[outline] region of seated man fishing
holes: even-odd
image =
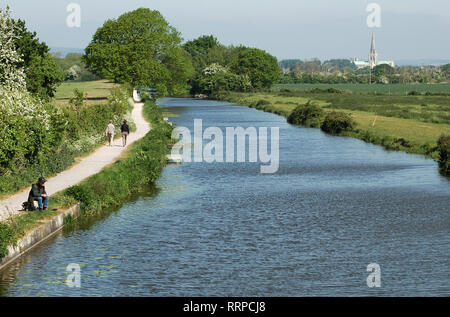
[[[46,192],[45,187],[46,179],[42,177],[40,177],[37,183],[32,185],[31,192],[30,190],[28,201],[29,203],[34,204],[34,200],[38,202],[38,210],[47,210],[48,202],[49,198]]]

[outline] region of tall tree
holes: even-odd
[[[189,41],[184,44],[183,47],[187,52],[193,56],[196,56],[206,54],[210,49],[219,45],[221,44],[218,41],[214,36],[210,35],[208,36],[204,35],[194,40]]]
[[[36,32],[31,32],[27,30],[25,22],[21,20],[13,21],[16,26],[15,33],[15,43],[17,51],[22,57],[21,61],[17,62],[16,67],[24,69],[25,73],[27,90],[43,99],[48,99],[54,96],[57,88],[64,79],[64,74],[62,70],[57,64],[49,53],[49,48],[44,42],[40,42],[37,36]]]
[[[231,69],[237,74],[248,75],[254,89],[255,88],[270,88],[273,84],[277,82],[281,75],[281,70],[275,57],[260,49],[241,47],[239,50],[239,54],[237,59]]]
[[[127,82],[133,86],[154,87],[158,90],[158,95],[164,95],[168,93],[177,93],[180,88],[185,85],[192,72],[190,64],[190,58],[183,53],[180,44],[182,40],[177,30],[168,23],[159,12],[144,8],[121,15],[118,19],[107,20],[96,32],[91,42],[85,50],[84,60],[91,71],[106,78],[122,83]]]

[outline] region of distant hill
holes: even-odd
[[[50,53],[53,54],[57,54],[57,53],[61,54],[61,57],[65,57],[67,54],[72,53],[79,53],[84,54],[84,49],[76,48],[65,48],[55,47],[51,47],[50,49]]]

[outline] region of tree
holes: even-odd
[[[216,63],[224,66],[229,67],[236,62],[239,52],[239,48],[232,46],[217,45],[207,50],[204,54],[192,56],[192,63],[195,69],[196,77],[201,76],[202,71],[207,67],[212,64]]]
[[[373,72],[375,75],[376,76],[389,76],[393,74],[394,72],[394,68],[389,65],[385,64],[381,64],[374,67]]]
[[[18,37],[17,34],[19,26],[18,26],[17,22],[11,19],[9,7],[7,7],[5,11],[0,8],[0,85],[9,90],[20,90],[26,88],[25,76],[23,68],[18,65],[23,62],[20,54],[17,50],[15,43]]]
[[[286,59],[288,60],[283,60],[279,62],[279,66],[284,70],[291,70],[297,63],[301,63],[303,62],[299,59]]]
[[[199,93],[204,94],[211,95],[220,91],[249,91],[252,87],[251,83],[247,75],[238,75],[231,72],[225,67],[217,63],[213,63],[207,67],[203,70],[201,76],[198,76],[192,85],[191,94],[195,95]]]
[[[440,67],[443,72],[445,76],[445,77],[450,79],[450,64],[447,64],[443,65]]]
[[[88,81],[97,80],[102,78],[90,72],[87,68],[85,64],[82,60],[83,54],[77,53],[69,53],[64,57],[53,54],[53,58],[58,65],[64,72],[65,80]]]
[[[53,97],[59,84],[64,80],[64,75],[62,70],[56,63],[53,58],[49,53],[49,48],[44,42],[40,42],[35,32],[31,32],[27,30],[25,22],[21,20],[18,20],[14,22],[16,26],[15,33],[15,43],[17,51],[22,57],[21,61],[16,63],[16,67],[25,69],[26,82],[27,90],[43,99],[47,100],[52,97]]]
[[[64,79],[64,73],[49,54],[42,56],[33,56],[29,64],[26,69],[26,79],[28,91],[35,94],[45,100],[54,97],[57,88]]]
[[[299,63],[295,64],[293,68],[293,72],[298,76],[303,73],[307,73],[312,75],[315,73],[319,73],[320,71],[320,61],[318,60],[314,60],[310,61],[306,61],[302,63]]]
[[[221,44],[218,41],[214,36],[210,35],[208,36],[204,35],[194,40],[189,41],[184,44],[183,47],[191,56],[196,56],[206,54],[210,49],[219,45]]]
[[[129,83],[134,87],[153,87],[157,89],[159,96],[168,93],[177,93],[176,89],[186,85],[186,80],[190,75],[190,58],[182,53],[180,45],[181,41],[180,35],[174,27],[170,26],[159,12],[144,8],[121,15],[118,19],[108,20],[96,32],[91,42],[85,50],[86,54],[83,59],[90,70],[96,74],[120,83]]]
[[[277,82],[281,75],[281,71],[276,58],[265,51],[255,48],[240,47],[239,50],[239,54],[236,61],[232,67],[232,71],[238,74],[244,75],[244,74],[248,75],[254,89],[255,88],[270,88],[273,84]]]
[[[332,60],[325,61],[322,66],[328,71],[330,69],[334,68],[343,69],[347,67],[348,68],[352,69],[356,69],[356,67],[354,63],[347,59],[330,59]]]

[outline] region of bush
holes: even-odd
[[[322,89],[318,88],[315,88],[308,91],[310,93],[324,93],[339,94],[343,94],[344,92],[344,91],[339,89],[333,88]]]
[[[324,132],[337,135],[345,131],[351,131],[354,127],[354,122],[352,118],[347,114],[343,112],[336,112],[334,111],[327,114],[321,126],[321,128]]]
[[[87,188],[82,186],[76,185],[71,187],[70,187],[65,191],[66,195],[74,198],[74,199],[82,204],[87,205],[91,205],[94,200],[93,192],[87,190]]]
[[[88,153],[104,141],[104,128],[111,118],[118,126],[131,107],[128,101],[128,94],[125,88],[115,88],[111,90],[111,95],[108,103],[89,106],[85,105],[83,92],[77,90],[71,101],[70,107],[59,108],[51,104],[45,104],[25,91],[9,91],[0,87],[0,119],[3,124],[0,128],[0,193],[2,194],[14,192],[35,181],[40,176],[49,177],[69,167],[74,161],[75,157]],[[121,133],[118,128],[117,134]]]
[[[246,75],[237,75],[233,73],[229,72],[218,72],[214,74],[205,74],[198,78],[194,82],[191,90],[191,94],[202,94],[211,95],[220,91],[234,91],[243,92],[248,91],[252,88],[250,81]]]
[[[441,170],[444,175],[449,176],[450,176],[450,135],[441,135],[437,143],[438,143],[439,159],[439,165]]]
[[[302,105],[298,105],[291,113],[288,117],[287,121],[292,124],[300,125],[304,125],[310,127],[319,127],[324,114],[323,109],[318,106],[314,104],[309,100],[306,104]]]
[[[7,255],[8,255],[8,246],[14,243],[14,232],[11,226],[8,225],[4,223],[0,223],[0,259]]]
[[[257,108],[259,106],[271,105],[270,101],[264,99],[260,99],[256,104]]]

